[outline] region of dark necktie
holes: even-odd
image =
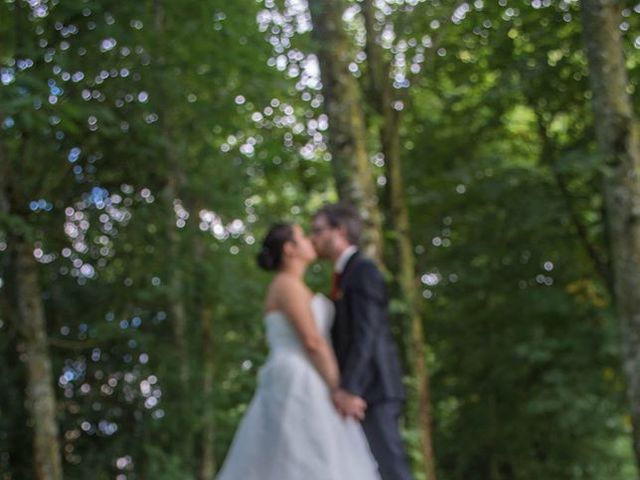
[[[331,296],[332,301],[336,301],[338,297],[339,285],[341,274],[335,271],[333,273],[332,281]]]

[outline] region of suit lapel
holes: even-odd
[[[357,264],[357,259],[360,255],[360,251],[358,250],[353,253],[353,254],[348,260],[346,264],[340,277],[339,287],[341,291],[344,289],[345,281],[349,276],[352,270],[353,265]]]

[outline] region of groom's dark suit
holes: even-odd
[[[336,316],[332,329],[332,339],[341,374],[341,387],[349,392],[364,398],[368,405],[362,425],[373,453],[378,463],[383,480],[408,480],[412,478],[402,440],[398,428],[398,421],[405,395],[402,383],[402,376],[399,359],[389,326],[388,301],[384,280],[381,273],[373,261],[356,251],[347,262],[340,276],[335,300]]]

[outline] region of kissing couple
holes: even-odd
[[[363,222],[356,209],[346,204],[327,204],[313,215],[310,234],[306,236],[300,225],[279,223],[272,226],[265,237],[258,258],[258,266],[274,273],[266,292],[264,320],[269,348],[269,356],[259,372],[257,389],[236,433],[228,454],[218,475],[217,480],[411,480],[412,476],[399,428],[399,419],[405,398],[400,363],[389,325],[388,299],[382,274],[374,262],[358,249]],[[305,270],[318,258],[332,261],[334,269],[331,298],[311,291],[304,281]]]

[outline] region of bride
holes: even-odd
[[[303,281],[306,267],[317,258],[315,250],[299,225],[275,224],[266,235],[258,261],[261,268],[275,272],[266,294],[264,319],[270,353],[259,373],[257,390],[240,425],[216,480],[380,480],[378,470],[359,422],[364,417],[366,403],[355,396],[344,417],[337,411],[331,400],[331,392],[339,386],[339,369],[328,339],[334,313],[332,301],[320,294],[313,294]]]

